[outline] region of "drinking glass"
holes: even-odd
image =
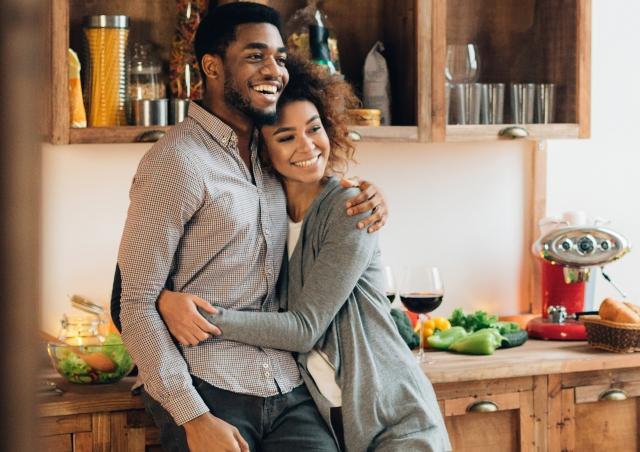
[[[396,279],[392,267],[388,266],[384,266],[384,277],[385,293],[390,303],[394,302],[398,289],[396,283]]]
[[[472,43],[467,43],[463,44],[448,44],[447,51],[445,72],[445,76],[448,82],[453,83],[472,83],[478,80],[480,73],[480,61],[477,44]]]
[[[427,314],[439,307],[442,302],[444,294],[444,290],[442,281],[438,268],[426,266],[418,266],[416,267],[411,267],[406,270],[403,282],[400,288],[400,298],[404,306],[410,311],[419,315],[420,329],[420,345],[417,359],[419,363],[432,363],[432,361],[427,361],[424,352],[424,326],[428,317]]]

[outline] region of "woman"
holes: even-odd
[[[433,389],[400,336],[390,315],[388,302],[383,291],[380,255],[376,234],[364,233],[353,227],[363,216],[346,216],[343,206],[353,194],[353,189],[343,189],[334,175],[344,169],[355,149],[347,137],[343,105],[349,104],[354,98],[349,86],[310,64],[290,58],[287,64],[291,79],[279,102],[279,119],[276,125],[263,127],[261,133],[265,150],[263,157],[280,176],[287,195],[287,206],[290,220],[288,284],[283,284],[280,294],[281,304],[288,312],[255,312],[208,309],[207,318],[220,329],[226,339],[261,346],[299,352],[298,359],[302,374],[323,416],[343,440],[347,451],[438,451],[451,449]],[[170,310],[179,309],[178,294],[163,292],[159,305],[163,318],[171,318]],[[336,408],[347,422],[338,421]]]

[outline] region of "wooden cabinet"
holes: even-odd
[[[445,101],[445,55],[447,43],[476,43],[480,62],[480,83],[506,83],[505,121],[511,121],[509,83],[552,83],[556,85],[554,124],[528,124],[519,127],[526,128],[532,138],[587,138],[590,132],[590,72],[591,6],[589,0],[572,0],[560,2],[552,0],[433,0],[433,24],[432,49],[433,57],[431,138],[435,141],[495,138],[507,125],[445,125],[445,109],[439,108]]]
[[[600,451],[640,451],[640,368],[608,370],[607,371],[585,372],[551,377],[550,382],[550,413],[556,413],[556,419],[550,419],[550,450],[577,451],[593,450]]]
[[[338,39],[343,73],[357,90],[361,88],[363,63],[367,53],[377,40],[383,41],[390,74],[392,102],[392,127],[355,127],[364,140],[385,141],[440,141],[497,139],[506,125],[446,126],[445,71],[447,42],[472,41],[478,43],[482,61],[480,82],[552,82],[557,84],[557,124],[524,125],[532,138],[585,137],[589,135],[590,103],[590,0],[430,0],[324,0],[321,7],[329,16]],[[166,128],[125,127],[74,129],[69,128],[67,47],[82,51],[81,26],[83,16],[97,14],[125,14],[131,17],[130,41],[145,40],[158,46],[166,68],[176,13],[175,0],[51,0],[51,60],[49,140],[56,144],[129,142],[138,141],[147,131]],[[298,9],[307,3],[303,0],[262,0],[280,11],[285,22]],[[508,96],[504,107],[508,111]]]
[[[50,377],[64,392],[62,396],[52,395],[44,396],[39,405],[39,417],[37,423],[37,431],[40,437],[40,449],[49,452],[114,452],[118,451],[137,452],[160,450],[160,439],[158,430],[144,410],[143,404],[139,397],[131,395],[129,390],[135,379],[129,377],[115,384],[95,386],[91,385],[85,386],[67,383],[60,376]]]
[[[442,384],[434,386],[443,413],[454,451],[488,451],[524,451],[535,450],[537,442],[534,436],[535,426],[533,376],[524,378],[496,380],[491,382],[472,382],[465,384]]]

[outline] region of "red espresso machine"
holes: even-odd
[[[587,284],[594,268],[601,267],[616,260],[631,250],[628,241],[620,234],[604,227],[580,225],[558,227],[544,234],[533,245],[533,252],[539,259],[541,267],[541,279],[542,317],[532,319],[527,326],[528,334],[534,338],[556,340],[586,340],[585,326],[579,322],[579,315],[584,313]],[[607,275],[603,272],[604,277],[611,282]]]

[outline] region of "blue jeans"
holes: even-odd
[[[313,451],[324,452],[336,452],[340,450],[335,441],[333,435],[318,411],[306,387],[303,385],[288,393],[265,398],[235,393],[217,388],[199,379],[194,377],[194,385],[213,415],[235,426],[249,445],[251,452]],[[147,410],[160,430],[163,450],[187,452],[188,448],[184,428],[176,425],[169,413],[157,402],[144,391],[141,393]]]

